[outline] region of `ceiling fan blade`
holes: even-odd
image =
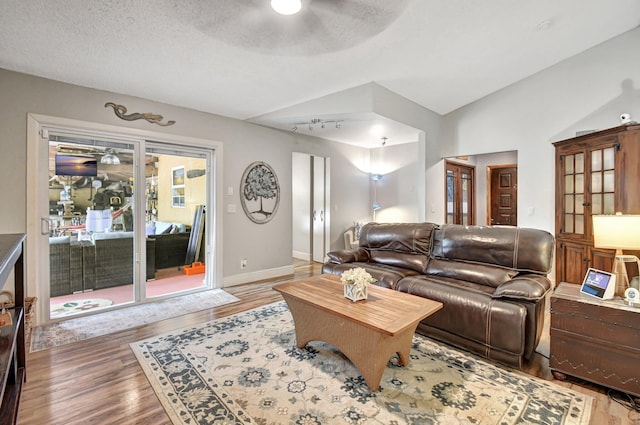
[[[383,31],[404,11],[409,0],[303,0],[303,8],[298,14],[291,16],[280,15],[273,11],[268,0],[217,0],[213,2],[195,2],[190,7],[176,8],[177,17],[205,34],[228,44],[263,53],[286,55],[314,55],[347,49],[363,42]]]

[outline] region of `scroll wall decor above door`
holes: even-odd
[[[259,161],[251,164],[247,167],[242,177],[241,184],[241,201],[244,212],[250,220],[258,224],[263,224],[268,222],[272,219],[276,212],[279,204],[280,196],[280,189],[277,177],[273,169],[268,164]]]
[[[143,119],[150,123],[155,124],[162,126],[169,126],[175,124],[173,120],[165,122],[166,123],[160,122],[163,120],[163,116],[158,114],[148,113],[135,113],[127,114],[127,109],[125,106],[116,104],[112,102],[105,103],[105,107],[112,107],[117,117],[124,120],[131,121]]]

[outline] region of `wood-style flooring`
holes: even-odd
[[[27,381],[23,390],[19,414],[19,425],[58,425],[117,424],[122,425],[145,424],[162,425],[171,423],[131,350],[129,343],[181,328],[195,325],[281,300],[280,294],[270,288],[275,284],[286,280],[280,279],[224,288],[230,293],[240,298],[239,302],[150,324],[140,327],[33,353],[27,354]],[[595,397],[591,424],[625,425],[640,424],[640,415],[609,399],[604,388],[574,380],[556,383]],[[549,380],[553,380],[546,358],[537,354],[523,372]],[[294,275],[288,280],[301,278],[320,273],[321,264],[296,261]]]

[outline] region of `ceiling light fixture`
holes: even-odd
[[[321,129],[325,128],[325,124],[335,124],[336,128],[340,128],[340,123],[343,121],[331,120],[325,121],[318,118],[314,118],[309,121],[298,122],[291,124],[291,131],[296,132],[298,128],[302,128],[307,127],[310,132],[319,125]]]
[[[271,6],[273,10],[282,15],[292,15],[298,13],[301,9],[301,0],[271,0]]]
[[[299,122],[291,124],[291,131],[296,132],[300,128],[307,127],[309,132],[314,130],[315,126],[319,126],[322,129],[324,129],[326,124],[335,124],[335,128],[337,129],[341,128],[341,120],[323,120],[315,118],[309,121],[305,122]]]
[[[118,156],[115,153],[113,149],[107,149],[107,150],[103,156],[101,157],[100,162],[102,164],[114,165],[118,165],[120,164],[120,160]]]

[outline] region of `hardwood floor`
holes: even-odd
[[[129,347],[129,343],[173,330],[194,325],[281,300],[281,296],[270,288],[275,284],[289,279],[280,279],[224,288],[230,293],[241,299],[239,302],[162,321],[136,328],[29,354],[27,358],[27,380],[22,395],[19,417],[20,425],[56,425],[117,424],[121,425],[138,424],[171,424],[152,388]],[[640,415],[609,399],[602,388],[576,381],[554,382],[595,397],[591,424],[640,424]],[[524,372],[549,380],[553,380],[545,357],[537,355],[526,368]],[[321,264],[296,261],[293,279],[301,278],[320,273]]]

